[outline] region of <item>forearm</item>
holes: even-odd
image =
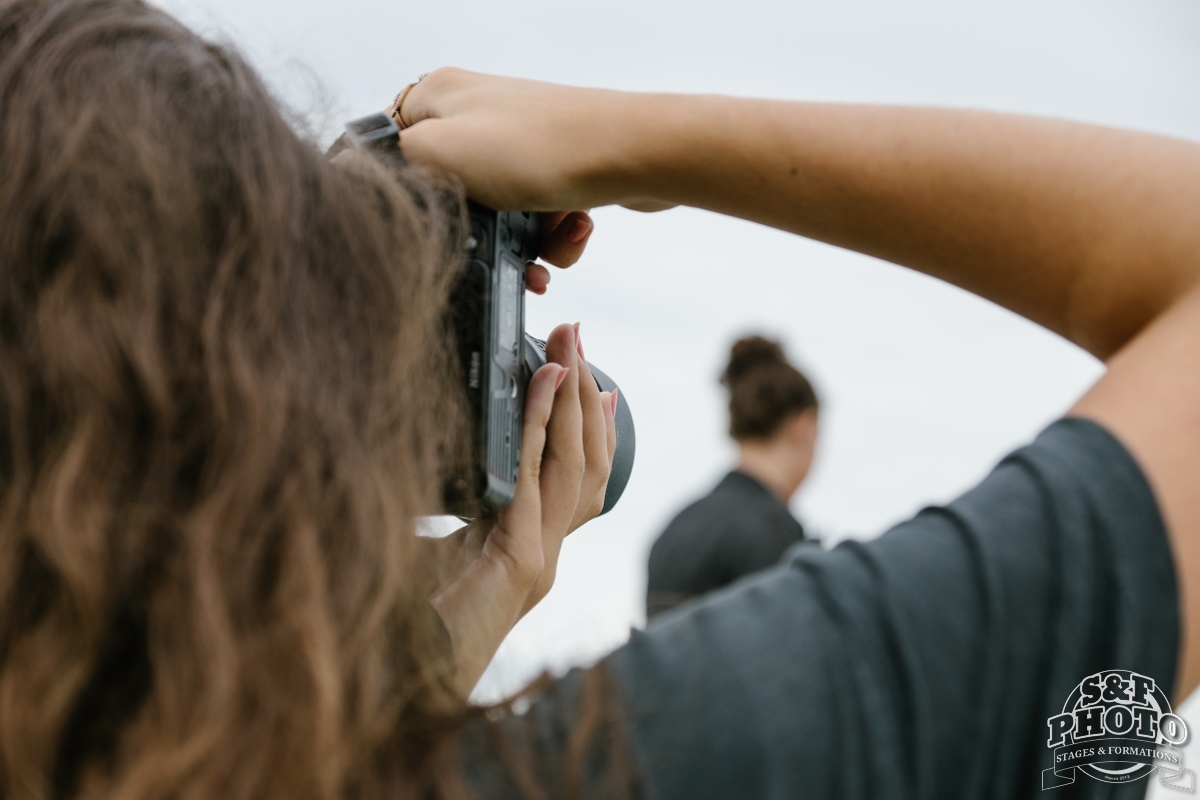
[[[718,97],[625,95],[624,130],[612,131],[593,179],[616,202],[656,201],[690,205],[748,219],[875,256],[939,277],[990,299],[1061,334],[1105,359],[1186,291],[1200,273],[1200,146],[1174,139],[1051,120],[958,110],[771,102]]]
[[[522,614],[526,593],[513,591],[511,578],[495,561],[477,560],[467,567],[462,577],[433,597],[432,604],[449,631],[455,664],[454,685],[463,698],[468,697],[478,682],[504,639]],[[481,602],[480,597],[487,597],[487,602]]]

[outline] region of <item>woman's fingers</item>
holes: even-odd
[[[594,223],[587,211],[573,211],[571,212],[545,212],[540,215],[541,241],[539,256],[545,261],[560,268],[570,267],[578,261],[583,253],[594,227]]]
[[[516,502],[529,495],[536,500],[540,498],[542,471],[548,436],[548,430],[553,414],[557,392],[570,376],[569,369],[557,363],[548,363],[534,373],[527,388],[523,422],[520,465],[517,491],[513,501],[507,508],[511,510]]]
[[[455,174],[462,182],[468,196],[498,210],[537,210],[560,207],[573,208],[583,204],[550,202],[544,177],[560,172],[556,166],[545,172],[548,133],[539,131],[537,116],[521,109],[558,88],[534,82],[483,75],[452,68],[441,68],[431,73],[406,94],[398,114],[404,123],[400,141],[406,159],[413,164],[429,165]]]
[[[583,438],[583,417],[580,404],[579,374],[582,364],[579,357],[575,328],[570,325],[560,325],[552,331],[546,346],[547,360],[567,368],[568,373],[555,397],[553,411],[548,425],[541,472],[542,524],[545,545],[553,550],[547,552],[547,563],[551,564],[557,554],[557,547],[575,517],[585,465]]]
[[[526,289],[540,296],[547,291],[551,278],[549,270],[544,265],[533,263],[529,263],[526,268]]]
[[[625,181],[594,181],[610,167],[606,156],[620,149],[626,119],[644,114],[639,96],[626,93],[560,86],[548,83],[478,74],[451,68],[435,70],[406,93],[399,114],[405,126],[401,133],[401,147],[410,163],[434,166],[458,175],[469,197],[499,210],[573,211],[621,201]],[[579,257],[571,239],[585,234],[584,226],[563,228],[564,242],[551,244],[564,247],[562,267]],[[548,261],[558,263],[559,255],[545,255]]]
[[[557,392],[569,377],[569,370],[557,364],[546,364],[533,375],[527,388],[521,447],[521,458],[516,491],[513,500],[500,514],[496,525],[491,527],[484,549],[485,555],[502,556],[518,581],[533,586],[543,573],[545,561],[542,540],[542,477],[549,426]]]
[[[612,462],[615,456],[617,441],[615,421],[615,416],[618,404],[619,388],[615,388],[612,392],[602,392],[602,399],[604,404],[606,433],[606,441],[610,474]]]
[[[584,472],[581,484],[579,501],[571,526],[572,531],[602,511],[604,494],[611,467],[604,405],[611,402],[611,397],[603,397],[586,362],[578,324],[576,328],[577,354],[581,363],[578,378],[582,420],[582,428],[584,459]]]
[[[595,225],[586,211],[572,212],[544,212],[539,215],[541,232],[539,250],[539,257],[552,265],[562,268],[570,267],[581,258]],[[551,280],[551,273],[543,264],[530,263],[526,271],[526,288],[538,295],[545,294]]]
[[[608,478],[611,474],[611,468],[616,448],[616,436],[615,417],[617,390],[610,392],[599,392],[600,412],[603,418],[603,437],[604,451],[600,457],[605,458],[605,480],[596,492],[591,503],[586,505],[581,500],[576,519],[573,524],[573,529],[577,528],[599,515],[603,508],[607,490]]]
[[[428,73],[407,91],[397,112],[405,127],[411,127],[426,120],[439,118],[453,112],[455,93],[471,81],[472,73],[460,69],[443,67]]]
[[[574,130],[588,114],[597,113],[596,101],[601,98],[612,99],[615,95],[530,81],[483,75],[451,68],[437,69],[406,92],[398,112],[404,126],[400,146],[411,163],[431,165],[458,175],[470,197],[498,209],[542,210],[540,258],[565,269],[580,259],[593,228],[582,183],[574,179],[580,167],[580,131]],[[583,132],[593,132],[594,125],[582,123]],[[582,148],[588,154],[595,148]]]

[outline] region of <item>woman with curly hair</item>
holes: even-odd
[[[548,590],[561,537],[597,512],[608,469],[613,413],[587,373],[572,326],[557,328],[548,345],[550,361],[530,383],[519,496],[503,513],[439,542],[415,536],[417,515],[434,508],[462,420],[446,368],[443,308],[464,209],[453,184],[418,170],[395,176],[362,154],[344,154],[334,164],[295,134],[253,71],[236,55],[200,39],[161,12],[134,0],[3,0],[0,13],[0,797],[410,797],[456,778],[446,743],[468,714],[464,699],[509,627]],[[563,264],[577,247],[548,227],[546,251]]]

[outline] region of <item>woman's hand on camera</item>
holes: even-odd
[[[549,211],[590,208],[600,204],[583,179],[590,168],[588,152],[589,120],[599,111],[598,102],[620,93],[578,89],[539,82],[479,74],[453,68],[441,68],[429,74],[406,94],[398,113],[405,127],[401,134],[401,146],[408,160],[431,164],[459,176],[469,197],[497,209]]]
[[[497,209],[544,211],[542,259],[555,266],[566,267],[578,261],[593,228],[585,209],[616,202],[640,210],[660,210],[671,205],[641,196],[634,184],[639,172],[620,168],[629,155],[624,143],[638,136],[628,136],[630,117],[641,113],[629,105],[647,102],[644,96],[479,74],[450,67],[433,71],[406,94],[399,113],[406,127],[401,134],[402,149],[411,161],[430,164],[459,176],[469,197]]]
[[[537,255],[547,263],[565,268],[574,264],[583,254],[595,226],[587,211],[546,211],[541,213],[541,240]],[[526,270],[526,288],[536,294],[546,294],[546,289],[550,283],[550,271],[540,264],[530,264]]]
[[[552,265],[562,268],[570,267],[580,259],[594,228],[594,223],[586,211],[570,212],[544,212],[540,214],[540,238],[539,257]],[[526,288],[538,295],[544,294],[550,282],[550,273],[543,264],[531,263],[526,268]]]
[[[514,500],[496,516],[475,520],[442,542],[446,572],[433,604],[449,631],[455,655],[456,682],[465,697],[471,691],[510,628],[549,591],[553,584],[562,540],[571,532],[600,513],[616,443],[613,394],[599,391],[585,361],[576,326],[559,325],[547,340],[547,364],[534,375],[527,390],[520,471]]]

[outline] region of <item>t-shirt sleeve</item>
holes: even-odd
[[[1041,795],[1041,771],[1050,766],[1046,720],[1057,714],[1081,678],[1107,669],[1126,669],[1151,677],[1164,688],[1173,686],[1179,634],[1175,580],[1166,533],[1150,487],[1129,453],[1105,429],[1083,419],[1066,419],[1053,424],[1035,442],[1005,459],[979,486],[946,507],[929,508],[870,543],[847,542],[829,551],[801,551],[789,562],[662,619],[607,659],[642,796],[649,798],[1009,798]],[[559,731],[534,744],[544,754],[560,748],[570,729],[578,672],[529,711],[526,730]],[[1146,781],[1121,786],[1085,779],[1052,793],[1057,797],[1139,796]]]

